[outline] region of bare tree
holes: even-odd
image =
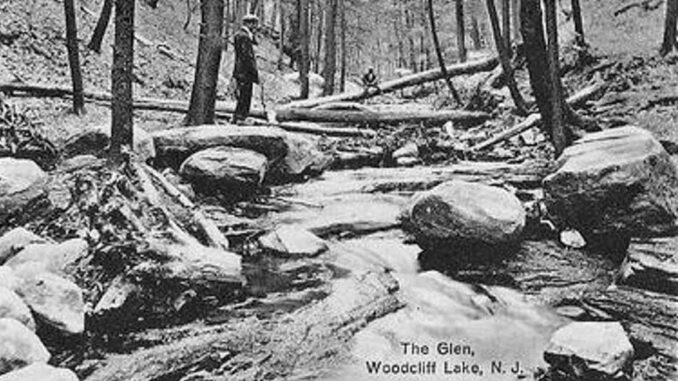
[[[323,95],[330,95],[334,92],[336,68],[336,16],[338,4],[338,0],[327,0],[327,6],[325,14],[325,56],[323,68],[324,87],[323,91]]]
[[[456,103],[460,105],[461,101],[460,96],[454,87],[448,75],[438,38],[435,21],[435,17],[433,7],[433,0],[428,0],[428,14],[430,23],[431,31],[432,36],[438,60],[439,65],[442,72],[447,85]]]
[[[301,85],[300,98],[305,99],[309,98],[309,80],[310,58],[309,17],[309,0],[298,0],[299,16],[299,40],[301,44],[301,61],[299,66],[300,72],[300,76],[299,76]]]
[[[511,17],[510,0],[501,0],[502,8],[502,31],[503,43],[507,50],[510,58],[511,55],[511,32]]]
[[[84,105],[83,84],[79,56],[79,52],[77,38],[77,29],[75,16],[74,1],[72,0],[64,0],[64,4],[66,25],[66,45],[68,53],[68,57],[71,74],[73,91],[73,110],[75,114],[82,114],[84,111]]]
[[[551,127],[554,147],[558,156],[569,143],[567,138],[565,120],[564,100],[559,68],[558,26],[557,25],[557,13],[555,0],[545,0],[545,5],[547,36],[548,71],[551,88],[551,94],[550,98],[551,108]]]
[[[456,0],[455,5],[456,27],[457,42],[457,46],[459,57],[459,62],[466,62],[467,58],[467,51],[465,41],[465,32],[464,11],[464,7],[463,0]]]
[[[224,0],[201,0],[201,14],[200,35],[196,67],[189,108],[183,124],[188,125],[213,124],[215,117],[215,107],[217,84],[219,73],[223,43],[222,38],[224,11]]]
[[[101,44],[111,17],[114,0],[104,0],[100,15],[99,17],[88,46],[89,49],[99,53],[101,48]]]
[[[676,31],[678,16],[678,0],[667,0],[666,9],[666,13],[664,29],[663,40],[660,50],[660,55],[664,56],[674,49],[678,49],[678,42],[676,39]]]
[[[346,16],[346,0],[340,0],[340,21],[341,25],[340,29],[341,49],[341,61],[340,84],[340,91],[345,91],[347,70],[347,50],[346,31],[347,27]]]
[[[282,3],[282,0],[277,0],[276,5],[277,13],[280,21],[280,26],[279,39],[278,43],[279,53],[277,65],[277,70],[283,70],[284,64],[284,54],[286,26],[285,21],[286,12]]]
[[[494,0],[486,0],[486,5],[488,14],[492,27],[495,44],[499,55],[499,59],[506,79],[506,83],[509,89],[518,113],[525,116],[527,113],[527,107],[525,106],[525,102],[518,88],[515,80],[513,68],[510,61],[510,54],[501,33],[499,23],[498,17],[494,3]],[[510,33],[510,28],[504,32],[506,33]]]
[[[122,146],[132,147],[133,139],[133,109],[132,86],[134,39],[134,0],[115,0],[115,31],[113,61],[111,77],[111,83],[112,103],[111,107],[112,119],[110,152],[114,156],[119,156]]]
[[[480,32],[478,23],[478,19],[473,15],[471,15],[471,24],[470,37],[472,41],[474,50],[478,50],[482,48],[482,44],[480,36]]]

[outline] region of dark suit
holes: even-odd
[[[253,83],[259,83],[259,79],[256,61],[253,46],[257,43],[253,36],[246,27],[242,27],[234,36],[235,54],[235,59],[233,77],[236,81],[237,88],[236,91],[237,103],[235,112],[233,118],[233,122],[246,119],[250,111]]]

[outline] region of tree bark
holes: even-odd
[[[506,45],[504,45],[505,41],[502,37],[500,30],[498,16],[494,4],[494,0],[486,0],[487,11],[491,22],[496,47],[498,51],[500,63],[506,79],[506,83],[509,89],[517,111],[520,115],[526,115],[527,113],[525,102],[518,88],[515,80],[514,73],[510,60],[510,54]],[[505,33],[510,33],[510,29],[505,31]]]
[[[299,17],[299,29],[301,48],[301,62],[299,66],[300,68],[300,81],[301,85],[300,98],[305,99],[309,98],[309,71],[310,67],[309,34],[309,0],[298,0],[299,10],[300,8]]]
[[[340,84],[340,91],[345,92],[347,69],[347,50],[346,31],[347,27],[346,16],[346,0],[340,0],[340,6],[341,30],[340,34],[341,44],[341,61]]]
[[[514,43],[518,44],[521,40],[520,29],[520,0],[511,0],[512,18],[511,27],[512,25],[512,35]]]
[[[115,30],[113,60],[111,79],[111,91],[112,95],[111,108],[112,120],[110,153],[114,156],[120,156],[122,146],[126,146],[131,150],[133,139],[133,88],[132,90],[134,43],[134,20],[135,0],[115,0]]]
[[[575,33],[576,33],[575,41],[578,46],[583,47],[585,44],[585,40],[582,20],[580,2],[579,0],[571,0],[572,12]]]
[[[457,46],[459,57],[459,62],[466,62],[467,58],[467,52],[465,40],[465,32],[464,11],[464,7],[463,0],[456,0],[455,4],[456,24]]]
[[[511,57],[511,32],[512,34],[511,25],[511,17],[510,0],[501,0],[502,6],[502,33],[504,47],[507,49],[508,56]]]
[[[101,44],[107,28],[112,12],[114,0],[104,0],[101,12],[88,46],[89,49],[94,51],[100,53],[101,48]]]
[[[564,100],[559,68],[559,54],[557,26],[557,13],[555,0],[545,0],[545,5],[547,36],[548,70],[551,87],[551,95],[550,100],[552,113],[550,122],[551,126],[554,147],[556,151],[556,155],[560,155],[569,143],[566,133]]]
[[[478,23],[478,21],[476,17],[472,15],[471,18],[471,26],[470,35],[473,45],[474,50],[478,50],[482,49],[482,45]]]
[[[323,95],[330,95],[334,93],[335,85],[336,63],[336,37],[335,33],[336,29],[336,22],[337,4],[338,0],[327,0],[327,8],[325,14],[325,56],[323,68],[324,87],[323,91]]]
[[[430,23],[431,31],[432,36],[440,69],[442,73],[446,83],[456,103],[460,105],[461,101],[460,96],[454,87],[449,77],[447,72],[438,37],[436,28],[434,11],[433,8],[433,0],[428,0],[428,14]]]
[[[66,44],[71,75],[73,91],[73,112],[79,115],[84,112],[83,84],[79,56],[79,52],[77,38],[77,30],[74,5],[74,0],[64,0],[64,4],[66,27]]]
[[[223,29],[224,0],[201,0],[201,15],[200,36],[197,61],[189,109],[184,121],[184,125],[214,124],[216,93],[221,60],[222,44],[221,37]]]
[[[280,32],[278,44],[279,52],[278,60],[277,65],[277,70],[282,71],[284,67],[284,49],[286,28],[285,27],[285,12],[284,7],[281,0],[277,0],[276,6],[277,12],[280,21]]]
[[[664,56],[674,49],[678,49],[678,42],[676,39],[676,29],[678,17],[678,0],[667,0],[663,40],[660,51],[660,55]]]

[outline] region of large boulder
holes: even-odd
[[[521,203],[514,195],[503,189],[482,184],[459,181],[451,181],[439,185],[428,191],[417,194],[410,203],[402,216],[404,228],[413,235],[420,246],[426,249],[445,247],[491,246],[515,243],[520,237],[526,222],[526,214]]]
[[[245,149],[223,146],[203,150],[191,155],[181,166],[179,172],[184,179],[198,186],[209,186],[213,185],[237,188],[254,188],[261,185],[265,177],[267,166],[267,159],[264,155]]]
[[[0,318],[0,375],[33,363],[45,363],[51,358],[50,354],[35,333],[16,320],[11,318]]]
[[[675,233],[678,228],[678,170],[660,143],[648,132],[642,129],[628,126],[590,134],[579,140],[565,150],[557,162],[558,170],[544,179],[545,201],[550,217],[559,225],[579,230],[588,241],[598,236],[621,234],[632,236],[653,236]]]
[[[634,353],[633,347],[620,323],[616,322],[575,322],[567,325],[554,333],[547,348],[544,353],[544,359],[554,368],[566,374],[573,379],[610,380],[625,379],[624,374],[629,369]]]
[[[628,250],[626,258],[621,267],[619,274],[620,276],[619,283],[654,291],[668,293],[674,295],[678,295],[678,237],[667,237],[665,238],[656,238],[646,241],[636,241],[632,242]]]
[[[0,286],[0,318],[12,318],[18,321],[33,331],[36,329],[35,322],[29,309],[17,294],[13,291],[7,288]]]
[[[0,381],[47,381],[45,380],[54,381],[78,381],[77,375],[71,370],[63,368],[58,368],[42,363],[34,363],[19,369],[0,376]]]
[[[28,160],[6,157],[0,159],[0,221],[4,219],[10,214],[17,211],[45,193],[47,182],[47,175],[35,162]]]
[[[21,280],[10,267],[6,266],[0,266],[0,287],[2,287],[15,291],[17,290],[21,283]]]
[[[24,265],[31,265],[34,271],[38,269],[61,275],[68,275],[72,274],[80,261],[87,257],[89,246],[85,240],[78,238],[74,238],[59,244],[39,243],[27,245],[24,249],[8,260],[5,265],[17,270]]]
[[[270,127],[254,127],[223,125],[206,125],[193,127],[177,128],[156,132],[152,134],[157,152],[158,161],[162,164],[170,167],[177,168],[192,154],[210,148],[225,146],[245,149],[254,151],[266,156],[269,162],[269,174],[274,178],[298,177],[308,173],[321,172],[329,163],[329,159],[319,151],[315,143],[302,135],[290,133],[278,128]]]
[[[90,155],[98,156],[107,151],[110,144],[111,136],[111,123],[104,123],[97,125],[91,125],[69,137],[64,144],[62,151],[62,158],[70,158],[79,155],[92,154]],[[138,126],[134,126],[133,131],[133,150],[143,162],[155,157],[156,152],[153,140],[150,134]]]
[[[17,292],[31,309],[38,320],[38,322],[66,335],[74,335],[84,333],[85,309],[82,290],[72,282],[48,272],[39,272],[32,274],[25,274]]]
[[[46,243],[46,240],[39,236],[21,227],[19,227],[6,232],[0,239],[0,265],[1,265],[28,245],[38,243]]]

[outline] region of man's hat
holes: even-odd
[[[257,16],[253,14],[246,14],[242,19],[243,22],[258,22],[259,20]]]

